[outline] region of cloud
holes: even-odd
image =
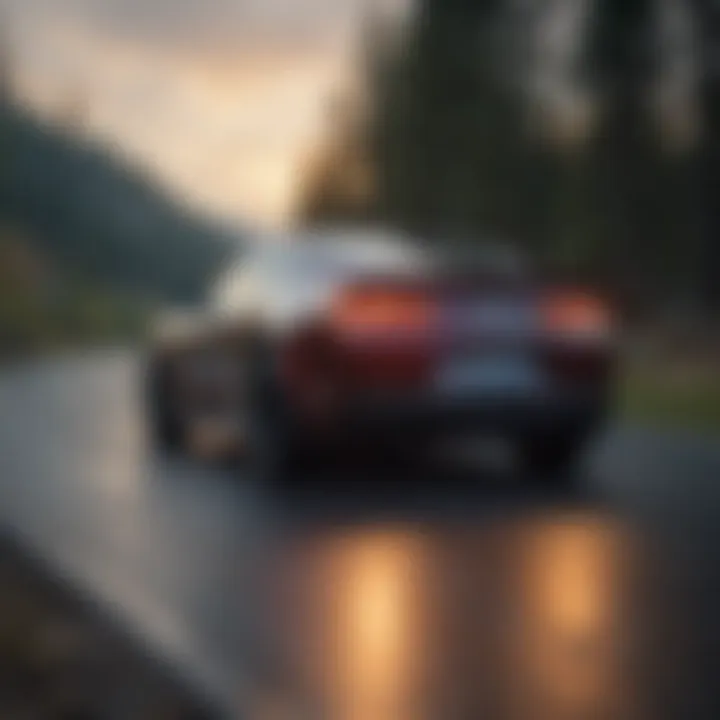
[[[372,0],[0,0],[0,24],[5,18],[16,47],[16,71],[24,95],[36,107],[55,116],[77,97],[87,107],[86,130],[103,138],[152,170],[162,181],[182,195],[220,213],[271,221],[283,216],[291,205],[298,165],[317,142],[322,131],[328,94],[344,80],[349,64],[353,32],[358,29],[361,14]]]
[[[88,27],[98,32],[134,40],[161,43],[214,42],[226,45],[236,43],[322,41],[330,35],[344,32],[353,25],[367,4],[367,0],[61,0],[0,0],[0,11],[12,22],[32,21],[50,23],[61,19]]]

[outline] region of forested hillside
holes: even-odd
[[[389,42],[370,23],[364,72],[369,86],[361,117],[339,127],[321,152],[300,207],[300,220],[310,223],[363,216],[407,228],[438,239],[500,237],[521,245],[541,264],[608,284],[631,304],[655,311],[716,317],[720,306],[720,232],[718,209],[720,76],[715,59],[718,12],[703,0],[692,3],[657,0],[590,0],[586,2],[518,3],[507,0],[422,0],[407,32]],[[347,173],[349,156],[373,170],[373,192],[358,198],[335,180],[338,170]]]
[[[136,329],[147,310],[160,301],[190,302],[200,297],[230,249],[230,242],[219,226],[187,208],[164,192],[145,174],[99,144],[44,122],[6,97],[0,106],[0,343],[4,353],[74,339],[88,340]]]

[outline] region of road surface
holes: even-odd
[[[279,708],[340,720],[411,720],[429,718],[720,718],[716,672],[720,651],[720,443],[688,434],[616,429],[595,448],[581,479],[585,491],[570,502],[531,490],[532,478],[521,479],[483,459],[460,458],[385,477],[336,476],[280,498],[270,496],[241,473],[203,460],[158,457],[146,445],[139,395],[140,362],[132,353],[108,350],[79,358],[68,357],[7,370],[0,380],[0,525],[110,613],[217,702],[224,715],[265,719]]]

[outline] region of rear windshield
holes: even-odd
[[[343,274],[348,272],[357,273],[395,273],[486,274],[513,277],[525,275],[526,269],[520,257],[509,247],[479,244],[461,246],[437,243],[425,245],[417,242],[344,241],[324,240],[320,242],[307,243],[292,263],[299,274]]]
[[[341,281],[346,278],[361,275],[415,275],[488,276],[510,279],[521,279],[526,275],[525,268],[516,254],[502,245],[478,244],[453,245],[437,242],[424,244],[419,241],[376,235],[351,235],[338,233],[303,237],[265,246],[262,253],[262,264],[278,285],[290,286]]]
[[[290,252],[285,262],[288,270],[304,276],[333,276],[349,274],[384,272],[424,272],[434,268],[435,262],[433,254],[422,248],[409,244],[340,240],[336,242],[324,240],[304,243],[297,253]]]

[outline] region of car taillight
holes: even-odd
[[[544,299],[542,307],[543,328],[550,337],[559,337],[564,339],[595,340],[605,341],[611,338],[613,330],[613,321],[609,307],[599,298],[588,292],[575,291],[573,292],[561,292],[550,294]]]
[[[388,288],[360,287],[350,287],[341,291],[332,307],[331,320],[333,327],[342,333],[355,335],[418,332],[424,331],[432,325],[436,311],[436,305],[427,294],[413,290]]]

